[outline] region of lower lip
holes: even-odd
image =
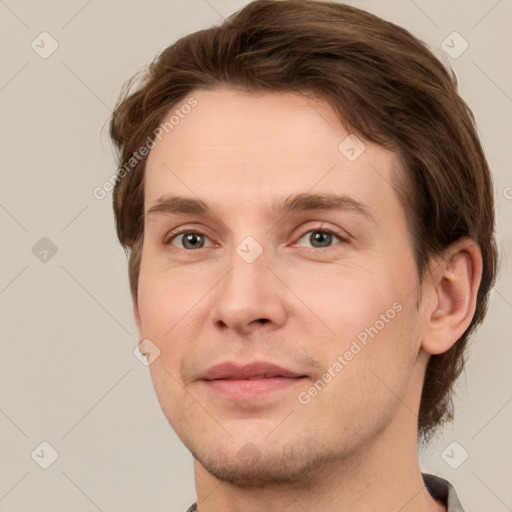
[[[274,378],[268,378],[249,380],[233,380],[221,379],[217,380],[203,381],[211,391],[220,396],[233,400],[252,400],[265,397],[275,392],[286,389],[292,386],[303,382],[306,377],[289,378],[285,377],[276,377]]]

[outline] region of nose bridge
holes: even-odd
[[[284,304],[278,281],[267,267],[271,265],[271,251],[267,250],[252,236],[247,236],[233,249],[229,257],[229,271],[221,283],[217,291],[214,312],[214,321],[239,330],[247,329],[251,322],[265,320],[279,325],[284,319]]]
[[[228,279],[230,288],[237,293],[246,291],[249,292],[259,292],[265,283],[266,279],[265,274],[269,273],[266,267],[268,264],[268,255],[261,245],[260,254],[257,254],[255,247],[250,241],[244,241],[235,247],[230,256],[230,270]]]

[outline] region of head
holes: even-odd
[[[462,370],[468,338],[484,317],[497,268],[492,180],[470,110],[457,92],[457,80],[421,41],[402,28],[356,8],[330,2],[257,0],[218,26],[186,36],[162,52],[149,67],[135,90],[135,77],[126,86],[111,119],[111,136],[118,149],[120,169],[113,196],[118,238],[129,254],[129,276],[139,337],[151,339],[161,352],[150,368],[157,395],[168,420],[197,459],[221,476],[220,466],[239,474],[240,450],[251,439],[272,466],[297,474],[333,456],[348,455],[386,430],[407,403],[416,414],[417,434],[426,440],[453,415],[451,388]],[[210,396],[200,377],[209,366],[226,360],[247,362],[263,358],[307,376],[289,392],[263,399],[241,404]],[[283,467],[293,452],[306,461],[302,467]],[[243,253],[255,256],[250,263]]]

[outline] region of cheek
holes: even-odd
[[[181,404],[184,400],[183,389],[180,384],[182,361],[186,359],[188,346],[182,342],[182,330],[188,319],[187,313],[190,309],[189,302],[194,298],[187,295],[193,295],[187,288],[181,289],[169,276],[159,270],[142,266],[139,283],[138,301],[143,337],[151,340],[159,348],[159,354],[149,367],[151,377],[157,398],[163,411],[172,425],[176,418],[180,416],[182,412]]]
[[[141,272],[141,277],[139,281],[138,303],[142,327],[144,336],[153,339],[163,339],[167,331],[172,328],[174,321],[172,313],[178,305],[174,294],[168,293],[162,279],[156,279],[154,275]]]
[[[391,273],[382,268],[377,268],[370,263],[362,264],[353,264],[334,267],[330,265],[315,270],[314,277],[305,273],[296,272],[292,279],[294,293],[309,310],[308,319],[314,314],[314,321],[325,333],[326,340],[331,339],[333,343],[354,338],[360,333],[363,339],[365,329],[371,329],[376,322],[379,331],[396,316],[397,301],[400,304],[404,297]],[[384,320],[379,316],[384,314]]]
[[[150,366],[152,378],[159,397],[163,394],[172,396],[181,394],[181,388],[175,383],[182,380],[183,365],[189,360],[194,358],[194,346],[201,326],[205,325],[207,312],[211,309],[202,307],[207,303],[207,293],[212,284],[192,271],[181,272],[167,268],[159,262],[149,258],[142,264],[139,282],[138,303],[143,337],[151,340],[160,350],[159,356]]]
[[[157,339],[167,343],[180,328],[182,323],[187,317],[201,296],[201,290],[190,273],[180,273],[163,268],[155,260],[149,259],[142,262],[139,282],[138,301],[139,309],[144,336]]]
[[[312,390],[317,395],[311,399],[311,406],[327,425],[336,425],[340,430],[340,435],[346,434],[350,436],[356,432],[363,438],[381,429],[390,421],[404,399],[417,355],[417,328],[414,324],[414,317],[408,305],[402,305],[402,310],[389,313],[388,322],[371,320],[376,312],[381,311],[378,306],[366,304],[361,310],[361,318],[365,313],[368,319],[362,329],[355,321],[350,321],[353,335],[345,335],[342,327],[350,322],[344,322],[340,319],[338,323],[339,330],[337,340],[323,347],[322,359],[325,373],[317,377],[323,382],[315,381],[318,391]],[[382,312],[386,314],[386,308]]]
[[[401,392],[414,365],[420,342],[418,315],[415,306],[415,293],[410,292],[416,277],[413,262],[408,260],[399,268],[390,264],[386,266],[342,269],[319,277],[319,281],[326,283],[324,287],[312,287],[303,281],[302,291],[308,299],[308,305],[323,321],[318,323],[324,333],[322,342],[315,346],[316,354],[326,370],[330,369],[336,376],[332,391],[344,395],[337,398],[350,403],[354,398],[375,403],[374,397],[385,399],[387,395],[394,396],[386,387]]]

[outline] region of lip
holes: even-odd
[[[275,392],[283,390],[302,382],[307,376],[267,362],[257,362],[241,366],[234,363],[227,362],[210,367],[200,377],[209,390],[218,395],[231,400],[252,400],[264,398]]]
[[[298,373],[281,367],[269,362],[256,362],[245,365],[238,365],[234,363],[226,362],[211,367],[200,375],[200,379],[209,381],[222,379],[237,380],[248,380],[260,378],[269,378],[282,377],[293,378],[306,376],[304,374]]]

